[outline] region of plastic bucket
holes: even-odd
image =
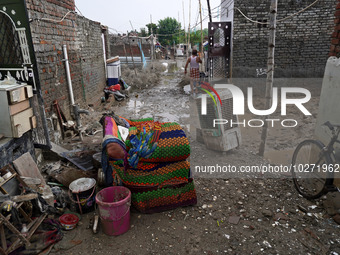
[[[77,211],[81,213],[85,213],[93,211],[95,207],[95,194],[96,196],[95,190],[96,180],[92,178],[79,178],[71,183],[69,186],[69,190],[72,192],[72,196],[69,192],[70,199],[77,204],[76,209],[77,207]]]
[[[125,187],[121,186],[112,186],[114,187],[109,187],[102,190],[96,195],[96,201],[98,205],[102,228],[104,233],[111,236],[115,236],[120,235],[124,233],[129,230],[130,226],[130,212],[131,198],[131,194],[130,190]]]

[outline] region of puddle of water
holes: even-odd
[[[181,114],[181,118],[190,118],[190,114]]]
[[[291,164],[292,156],[294,152],[294,149],[287,149],[283,150],[276,150],[268,151],[264,153],[264,156],[268,161],[271,164],[282,165],[280,164],[287,166]]]
[[[139,100],[130,99],[129,101],[128,99],[127,107],[134,108],[139,108],[143,106],[144,104],[145,103]]]
[[[167,69],[163,72],[165,73],[169,73],[170,74],[175,73],[179,70],[185,69],[181,66],[183,65],[183,60],[179,60],[175,62],[163,62],[162,65]]]
[[[178,116],[168,113],[165,112],[161,113],[157,113],[156,112],[155,117],[158,121],[165,122],[175,122],[179,123],[179,116],[177,115]]]
[[[138,99],[133,95],[127,100],[125,105],[117,109],[117,113],[125,117],[132,119],[138,119],[151,117],[160,122],[176,122],[181,124],[188,123],[188,119],[190,119],[189,108],[189,104],[188,106],[189,99],[186,94],[190,94],[190,85],[187,86],[187,92],[183,94],[183,92],[179,92],[177,84],[182,80],[177,70],[182,67],[177,66],[178,62],[172,61],[164,62],[168,73],[162,75],[161,80],[158,85],[151,88],[146,88],[138,92]]]
[[[181,108],[183,109],[186,108],[184,109],[189,109],[189,106],[186,101],[182,101]]]
[[[144,105],[144,104],[145,103],[140,100],[132,98],[128,99],[130,100],[126,100],[126,104],[122,107],[124,110],[125,111],[130,111],[134,113],[134,114],[138,114],[140,112]]]

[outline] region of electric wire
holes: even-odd
[[[61,20],[57,20],[48,18],[41,18],[37,20],[51,21],[50,22],[60,23],[71,13],[77,14],[74,12],[76,11],[68,11],[63,17]]]
[[[276,22],[280,22],[291,18],[303,12],[308,9],[314,5],[321,0],[315,0],[315,1],[306,7],[295,13],[284,18],[276,20],[278,21]],[[266,25],[270,24],[267,22],[261,22],[253,20],[245,15],[239,8],[235,7],[234,7],[241,15],[249,21],[253,22],[254,23]]]
[[[77,6],[75,4],[75,8],[78,10],[81,15],[81,16],[85,17]]]

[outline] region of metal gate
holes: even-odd
[[[231,45],[231,22],[209,22],[208,28],[209,44],[208,57],[209,77],[210,79],[221,78],[230,78],[230,67]]]
[[[9,75],[13,77],[19,82],[23,82],[33,87],[34,95],[32,102],[32,107],[37,120],[37,128],[33,130],[33,136],[35,147],[51,147],[46,120],[44,105],[39,79],[37,66],[31,34],[28,18],[25,0],[0,0],[0,80],[2,80]]]

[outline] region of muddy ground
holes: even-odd
[[[80,225],[75,229],[65,233],[64,240],[55,246],[51,254],[215,254],[340,254],[340,226],[331,217],[337,213],[329,204],[329,196],[315,201],[309,201],[298,195],[291,180],[282,175],[270,179],[257,176],[250,178],[227,178],[215,175],[208,176],[195,173],[195,183],[198,199],[198,205],[150,215],[142,214],[132,210],[131,217],[131,229],[121,236],[113,237],[105,235],[101,230],[96,235],[88,228],[89,222],[94,213],[83,215]],[[192,114],[188,86],[183,86],[183,64],[180,60],[176,64],[169,62],[167,70],[161,75],[159,84],[153,87],[148,86],[143,89],[133,89],[130,93],[130,99],[120,102],[103,103],[99,108],[91,109],[91,114],[82,120],[90,128],[99,130],[98,121],[102,112],[111,110],[127,118],[137,118],[152,117],[160,121],[174,121],[180,123],[186,131],[191,143],[192,151],[190,159],[192,166],[197,164],[204,165],[220,163],[228,163],[234,165],[246,165],[288,162],[292,149],[302,140],[312,136],[315,122],[322,79],[276,79],[277,86],[287,86],[308,87],[312,93],[312,98],[307,107],[314,114],[308,118],[291,108],[288,113],[299,121],[299,126],[290,130],[286,128],[269,129],[266,158],[257,155],[260,138],[261,128],[241,128],[242,140],[241,146],[225,154],[207,150],[204,145],[196,141],[195,131],[190,130],[190,126],[198,122],[189,114]],[[258,86],[259,96],[265,85],[265,78],[254,79],[233,79],[233,84],[241,86]],[[84,136],[85,147],[100,151],[101,132],[93,136]],[[83,143],[71,142],[63,145],[71,147],[83,147]],[[257,96],[256,106],[264,102]],[[254,117],[247,112],[244,118],[249,119]]]

